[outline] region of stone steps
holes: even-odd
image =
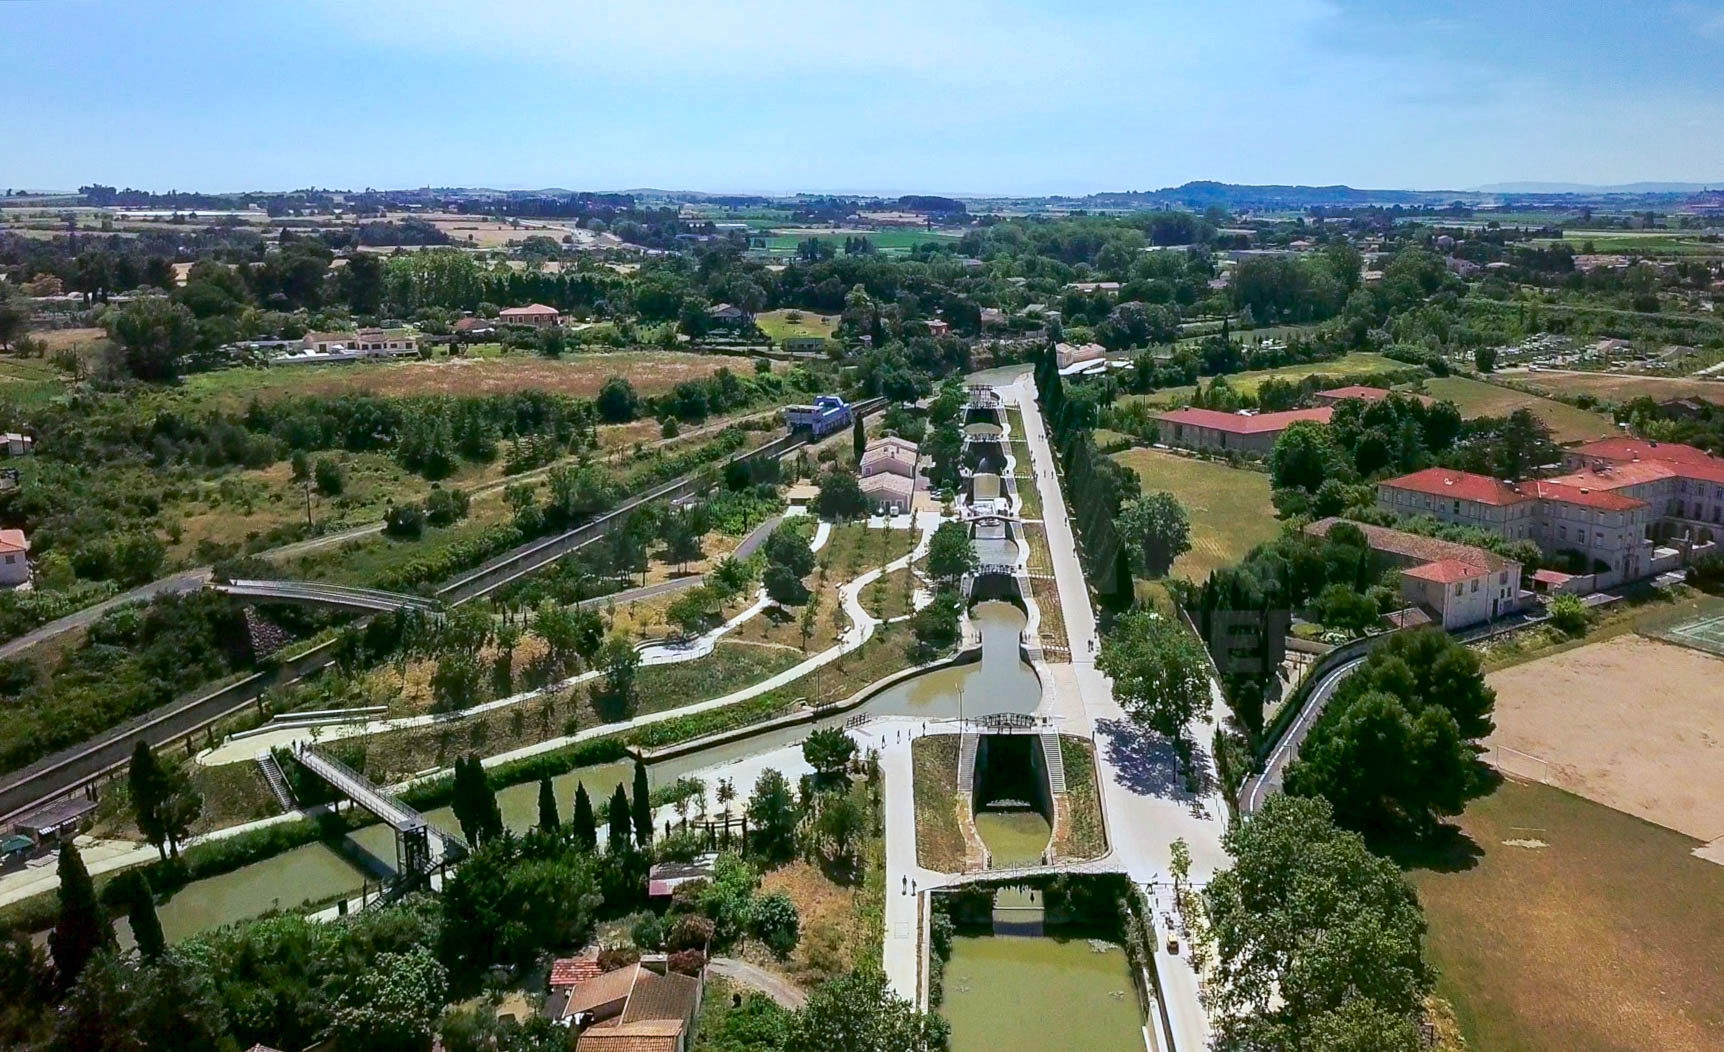
[[[1062,794],[1067,791],[1066,776],[1058,733],[1044,732],[1039,735],[1042,751],[1048,774],[1050,790],[1054,795]]]
[[[265,751],[257,757],[257,762],[272,793],[283,812],[295,810],[295,803],[287,787],[286,780],[272,751]]]

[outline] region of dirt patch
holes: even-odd
[[[319,370],[307,377],[302,389],[314,393],[337,393],[362,388],[383,395],[473,395],[504,394],[527,390],[544,390],[576,397],[594,397],[608,376],[622,375],[641,393],[665,392],[684,380],[707,378],[726,366],[734,370],[749,363],[730,358],[669,352],[625,352],[554,359],[519,356],[494,359],[455,358],[360,369]]]
[[[1706,841],[1724,836],[1724,689],[1724,660],[1690,649],[1627,634],[1490,673],[1486,681],[1497,691],[1496,730],[1487,740],[1488,758],[1507,773],[1554,784],[1592,800]]]

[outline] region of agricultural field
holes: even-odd
[[[66,375],[45,359],[38,358],[0,357],[0,398],[27,405],[45,402],[64,394],[71,380]]]
[[[1264,380],[1275,378],[1295,382],[1308,376],[1319,375],[1335,378],[1336,386],[1348,385],[1354,377],[1414,369],[1409,364],[1369,352],[1356,352],[1334,360],[1237,373],[1226,377],[1228,385],[1238,391],[1254,393]],[[1192,386],[1163,388],[1146,395],[1128,396],[1127,401],[1140,401],[1155,405],[1169,404],[1179,400],[1189,400],[1196,390]],[[1209,382],[1214,378],[1204,377],[1201,382]],[[1241,336],[1256,335],[1248,333]]]
[[[1281,529],[1270,500],[1271,484],[1268,474],[1232,467],[1220,462],[1202,460],[1149,449],[1133,449],[1115,455],[1114,459],[1138,473],[1145,493],[1168,491],[1183,504],[1191,523],[1191,550],[1174,562],[1173,575],[1202,582],[1211,571],[1237,562],[1254,546],[1274,539]]]
[[[831,338],[836,331],[839,315],[823,315],[806,311],[782,309],[762,313],[755,316],[755,323],[766,336],[775,342],[790,338],[816,337]]]
[[[1516,383],[1555,396],[1590,395],[1602,402],[1612,403],[1625,402],[1643,396],[1660,400],[1696,396],[1724,405],[1724,381],[1682,377],[1651,376],[1579,371],[1558,371],[1542,370],[1537,372],[1516,372],[1513,377]]]
[[[362,363],[264,368],[239,368],[196,374],[186,379],[181,390],[193,401],[240,409],[252,398],[268,399],[295,394],[334,394],[369,392],[383,396],[508,394],[526,390],[541,390],[574,397],[594,397],[608,376],[622,375],[643,395],[663,393],[684,380],[708,378],[724,367],[739,372],[752,368],[751,362],[726,356],[664,351],[628,351],[573,355],[555,359],[525,354],[488,358],[451,358],[393,363]]]
[[[1437,993],[1451,1002],[1470,1048],[1540,1052],[1616,1052],[1629,1049],[1692,1052],[1724,1047],[1724,903],[1724,867],[1695,857],[1692,838],[1548,786],[1511,780],[1469,806],[1457,821],[1461,835],[1444,850],[1427,853],[1408,874],[1427,915],[1427,950],[1439,973]]]
[[[1724,848],[1724,705],[1705,702],[1724,673],[1724,659],[1690,648],[1626,633],[1489,673],[1486,681],[1497,693],[1494,733],[1486,740],[1488,760],[1505,772],[1554,784],[1589,799],[1705,841],[1717,840]]]
[[[1661,256],[1704,257],[1724,256],[1724,241],[1715,233],[1634,230],[1567,231],[1562,239],[1535,239],[1532,244],[1544,246],[1565,242],[1579,252],[1587,241],[1592,241],[1595,252],[1605,254],[1629,254]]]
[[[776,256],[793,256],[802,242],[812,237],[825,239],[841,250],[845,237],[866,237],[879,252],[886,254],[905,254],[919,244],[954,240],[958,235],[941,231],[909,228],[877,230],[859,229],[789,228],[779,227],[771,234],[762,238],[769,253]]]
[[[1464,418],[1505,416],[1519,409],[1529,409],[1552,430],[1552,439],[1559,443],[1588,441],[1616,433],[1616,428],[1610,417],[1561,402],[1466,377],[1448,376],[1426,380],[1423,391],[1436,399],[1454,402]]]

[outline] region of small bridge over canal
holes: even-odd
[[[466,853],[466,846],[459,838],[437,829],[419,812],[383,790],[344,763],[322,752],[313,744],[302,742],[295,746],[293,755],[298,764],[359,807],[378,818],[394,831],[397,851],[396,876],[388,898],[396,897],[425,880],[439,863],[457,859]],[[433,836],[438,842],[439,852],[435,858],[432,851]]]

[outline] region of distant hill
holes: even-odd
[[[1459,191],[1440,191],[1360,189],[1344,185],[1317,186],[1232,184],[1213,181],[1191,181],[1180,186],[1151,191],[1094,194],[1080,200],[1098,207],[1141,207],[1176,206],[1199,209],[1215,206],[1228,209],[1305,208],[1328,206],[1351,207],[1370,205],[1443,205],[1458,201],[1472,203],[1480,199],[1478,194]]]
[[[1496,194],[1680,194],[1697,193],[1716,188],[1724,188],[1724,180],[1710,183],[1668,182],[1642,182],[1602,185],[1555,182],[1512,182],[1483,185],[1473,188],[1474,192]]]

